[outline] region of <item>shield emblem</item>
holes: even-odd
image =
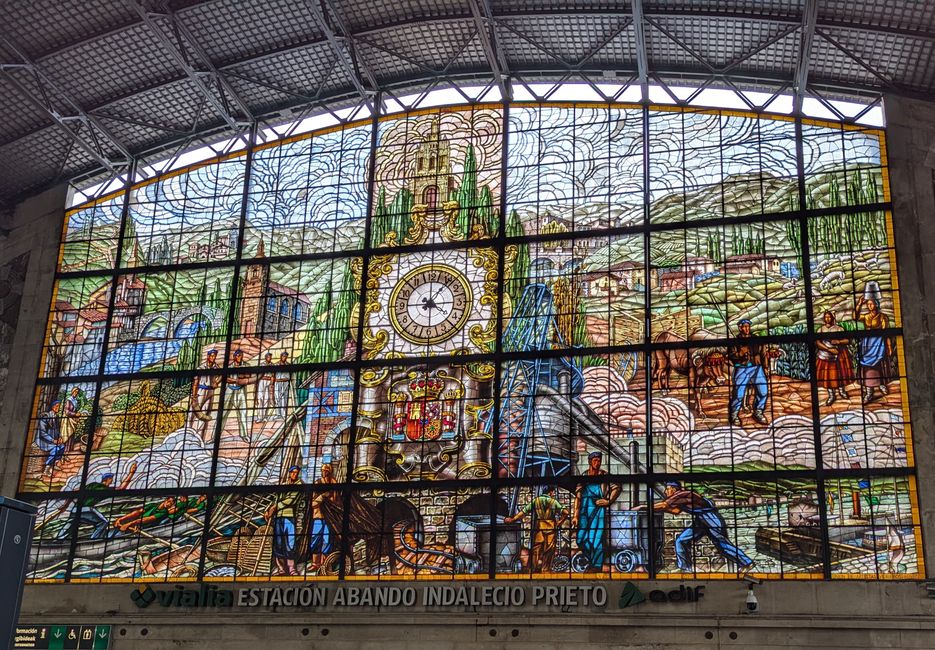
[[[442,433],[441,420],[441,408],[438,401],[410,401],[407,405],[406,437],[412,441],[430,441],[438,439]]]

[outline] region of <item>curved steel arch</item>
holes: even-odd
[[[281,41],[266,51],[229,60],[213,60],[199,42],[200,33],[184,24],[187,16],[213,7],[219,0],[207,0],[178,8],[151,10],[139,0],[124,0],[141,18],[44,51],[39,57],[0,66],[9,80],[14,69],[55,78],[43,65],[63,54],[148,24],[180,72],[177,77],[118,93],[92,106],[82,106],[56,91],[57,102],[44,95],[42,86],[19,88],[46,117],[46,125],[0,144],[8,157],[29,166],[27,145],[52,129],[59,129],[90,154],[76,160],[67,153],[60,173],[70,177],[93,174],[113,160],[112,152],[128,152],[135,158],[186,144],[204,133],[242,133],[253,122],[280,118],[283,110],[295,111],[311,105],[341,105],[356,94],[367,104],[376,91],[394,92],[429,87],[442,81],[454,84],[467,79],[495,84],[507,100],[511,91],[510,79],[524,81],[575,79],[594,84],[631,76],[643,89],[644,102],[648,83],[682,80],[688,85],[740,90],[793,88],[797,108],[806,94],[840,96],[889,92],[927,99],[935,99],[935,78],[922,87],[881,69],[879,63],[847,48],[839,39],[841,32],[886,38],[917,49],[920,66],[927,52],[935,51],[935,36],[923,27],[862,22],[838,15],[821,15],[814,0],[807,0],[801,14],[754,15],[737,6],[721,10],[674,7],[644,7],[641,0],[614,10],[511,5],[493,10],[487,0],[463,0],[463,4],[445,7],[442,14],[413,20],[395,7],[383,6],[379,20],[354,29],[342,0],[308,0],[307,37],[294,42]],[[610,18],[622,20],[616,32],[579,61],[563,60],[545,43],[523,31],[534,23],[547,26],[573,17],[584,23]],[[705,58],[732,51],[716,29],[707,30],[704,52],[696,51],[659,22],[671,19],[695,19],[711,25],[733,23],[742,38],[745,24],[773,25],[780,29],[770,38],[753,44],[739,58],[719,67]],[[428,64],[406,56],[407,39],[415,26],[437,34],[456,24],[474,29],[470,43],[477,39],[482,54],[453,70],[450,62],[438,59]],[[188,132],[172,121],[172,114],[157,123],[150,117],[112,109],[135,97],[169,98],[185,90],[192,83],[203,107]],[[298,72],[283,70],[283,79],[266,79],[257,66],[299,52],[328,54],[319,88],[306,88]],[[815,74],[812,43],[819,40],[863,74],[863,79]],[[744,68],[744,62],[781,41],[794,38],[800,41],[796,56],[777,60],[775,66]],[[606,49],[615,38],[628,37],[637,60],[592,62],[594,55]],[[232,82],[275,93],[277,100],[261,107],[240,96]],[[648,29],[681,57],[650,56],[644,34]],[[531,61],[519,61],[504,43],[504,37],[525,42],[539,55]],[[127,145],[108,128],[96,127],[103,120],[121,124],[130,139],[150,143]],[[378,50],[403,65],[386,71],[367,56]],[[0,187],[0,198],[23,195],[23,188]],[[162,27],[147,17],[167,15]],[[50,181],[47,177],[34,179],[29,189]],[[214,115],[204,115],[205,103],[214,108]],[[71,114],[62,116],[60,105],[64,102]],[[901,72],[911,71],[911,60]]]

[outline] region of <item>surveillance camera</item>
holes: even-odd
[[[751,585],[748,590],[745,601],[747,613],[751,614],[756,612],[758,609],[758,600]]]

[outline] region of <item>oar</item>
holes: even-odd
[[[172,544],[173,543],[148,533],[140,528],[131,529],[140,534],[159,543],[163,544],[167,546],[172,550],[178,550],[183,547]]]
[[[204,522],[198,519],[187,512],[182,512],[183,516],[195,523],[200,525],[204,525]],[[219,535],[223,536],[223,533],[213,526],[209,525],[210,530]]]
[[[267,540],[270,537],[267,535],[262,535],[260,542],[260,546],[257,554],[252,572],[252,576],[256,576],[257,572]]]

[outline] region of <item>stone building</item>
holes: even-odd
[[[247,266],[241,290],[242,299],[239,318],[240,334],[245,337],[280,339],[287,335],[303,328],[311,316],[311,307],[309,298],[303,293],[270,280],[270,266],[261,262],[265,258],[264,245],[260,240],[256,257],[258,261]]]

